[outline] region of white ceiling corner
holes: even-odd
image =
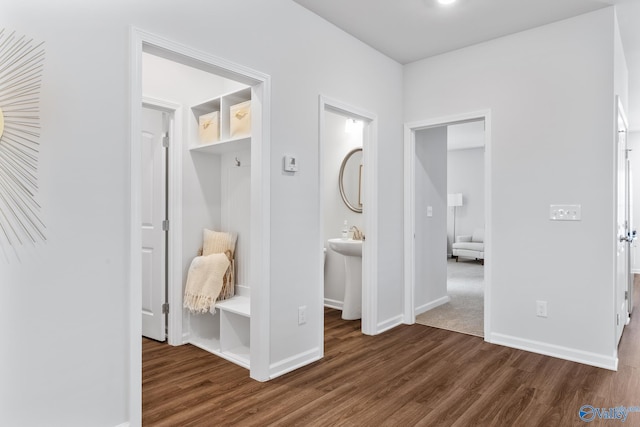
[[[640,0],[458,0],[456,4],[446,7],[438,6],[434,0],[293,0],[299,4],[401,64],[405,64],[436,55],[582,14],[616,4],[619,25],[629,72],[629,107],[630,129],[640,131],[640,30]]]

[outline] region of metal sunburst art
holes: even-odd
[[[6,244],[15,248],[29,242],[34,243],[46,240],[44,232],[45,226],[40,217],[40,206],[35,199],[38,188],[37,176],[40,132],[39,99],[44,59],[43,43],[36,44],[33,40],[0,29],[0,247],[4,248]]]

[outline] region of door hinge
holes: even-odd
[[[628,291],[625,291],[624,295],[624,299],[627,300],[628,300]]]
[[[162,137],[162,145],[164,148],[168,148],[169,147],[170,139],[168,132],[166,133],[164,133]]]
[[[163,220],[162,223],[162,230],[165,231],[169,231],[169,229],[170,225],[169,220]]]
[[[162,314],[168,314],[169,312],[169,303],[163,303],[162,306]]]

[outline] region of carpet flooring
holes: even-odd
[[[416,323],[434,327],[481,337],[484,337],[484,266],[473,260],[465,260],[460,258],[459,263],[452,259],[448,259],[447,280],[447,286],[448,294],[451,300],[447,303],[421,314],[416,317]]]

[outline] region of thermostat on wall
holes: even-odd
[[[298,165],[297,160],[295,156],[288,155],[284,155],[284,162],[283,167],[284,171],[289,172],[297,172],[298,170]]]

